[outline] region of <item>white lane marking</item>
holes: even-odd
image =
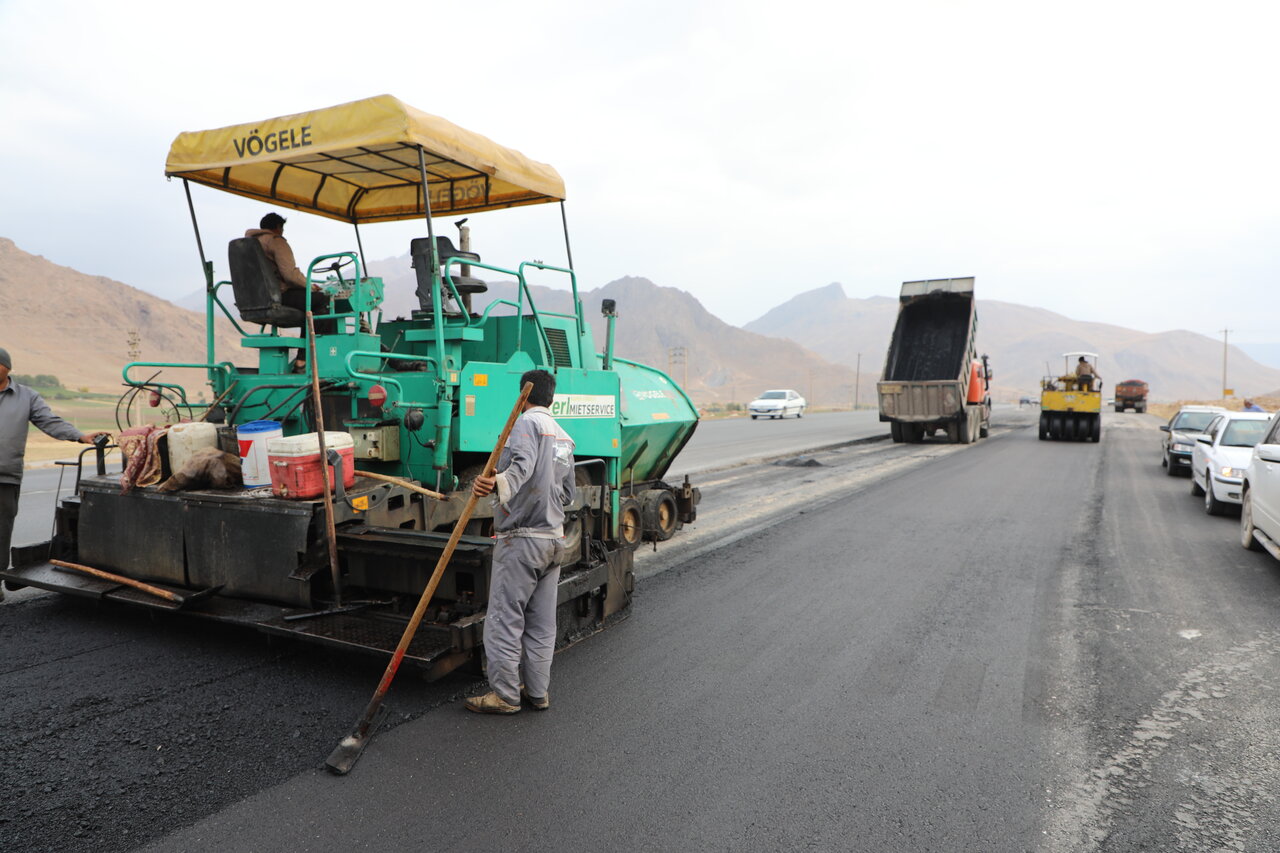
[[[1202,634],[1199,630],[1193,629],[1187,629],[1178,632],[1179,636],[1187,640],[1198,638],[1202,636]]]

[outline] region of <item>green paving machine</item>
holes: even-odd
[[[106,476],[99,448],[97,470],[79,477],[75,494],[59,502],[51,541],[14,550],[14,566],[2,574],[11,588],[27,585],[238,624],[343,648],[389,653],[395,646],[519,393],[519,376],[536,366],[554,372],[558,384],[552,412],[574,440],[578,489],[565,524],[566,557],[559,590],[559,641],[595,631],[630,606],[634,552],[643,540],[662,541],[696,518],[699,489],[662,478],[699,423],[696,409],[684,391],[663,372],[613,355],[615,305],[604,300],[605,341],[599,353],[578,292],[564,213],[562,180],[553,168],[386,95],[338,106],[236,126],[178,135],[169,151],[165,174],[182,181],[205,276],[207,330],[205,363],[134,362],[123,368],[128,396],[142,394],[177,415],[200,415],[189,388],[165,378],[167,372],[201,370],[216,404],[207,412],[226,450],[236,450],[251,424],[277,426],[282,437],[345,431],[356,476],[351,484],[337,459],[331,533],[323,498],[299,500],[269,489],[122,490],[119,476]],[[258,241],[248,236],[228,242],[228,279],[218,281],[196,218],[192,184],[352,224],[355,247],[317,257],[307,267],[308,282],[329,295],[331,310],[314,318],[324,331],[310,335],[304,312],[281,303],[280,288]],[[479,658],[492,544],[492,505],[479,502],[405,659],[435,678]],[[437,230],[437,217],[559,201],[567,261],[562,267],[535,261],[500,266],[471,251],[469,228],[461,226],[458,246]],[[419,219],[426,233],[409,241],[417,307],[406,316],[383,317],[384,281],[367,273],[359,227],[365,223]],[[537,311],[528,279],[533,274],[559,276],[573,293],[573,313]],[[216,352],[215,325],[230,322],[242,344],[235,352]],[[515,285],[515,297],[473,306],[495,280]],[[67,571],[59,562],[86,566],[106,575]],[[312,353],[320,392],[313,394]]]

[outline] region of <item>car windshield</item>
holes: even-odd
[[[1220,442],[1221,446],[1244,447],[1254,447],[1264,435],[1269,422],[1265,420],[1233,420],[1228,424]]]
[[[1184,412],[1178,414],[1173,421],[1171,428],[1175,430],[1190,431],[1202,431],[1220,412]]]
[[[786,391],[766,391],[758,398],[763,400],[780,399],[785,399],[786,395]]]

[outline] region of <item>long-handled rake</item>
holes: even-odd
[[[469,496],[444,550],[373,696],[352,734],[342,739],[325,762],[327,768],[335,774],[344,775],[350,771],[372,738],[383,715],[379,714],[384,699],[444,572],[470,518],[478,499],[474,492]],[[526,382],[484,467],[482,477],[492,477],[512,427],[522,410],[532,389],[532,384]]]

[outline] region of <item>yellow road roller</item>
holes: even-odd
[[[1101,378],[1097,371],[1097,354],[1086,352],[1063,353],[1064,371],[1057,376],[1048,375],[1042,380],[1041,409],[1039,424],[1039,439],[1044,440],[1082,440],[1101,441],[1101,409],[1102,405]]]

